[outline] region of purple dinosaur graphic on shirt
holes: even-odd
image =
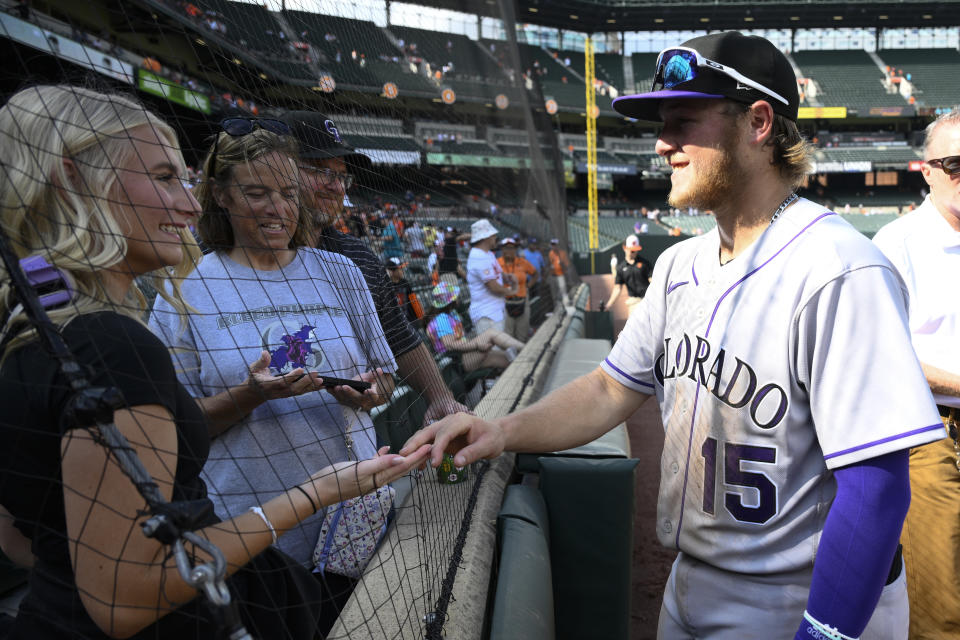
[[[298,367],[307,367],[306,357],[313,353],[309,339],[310,332],[316,327],[308,325],[303,325],[300,330],[293,334],[284,335],[281,339],[285,344],[271,353],[270,367],[281,373],[289,362]]]

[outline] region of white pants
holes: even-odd
[[[674,563],[665,590],[659,620],[657,638],[663,640],[792,640],[799,628],[806,605],[812,572],[805,571],[792,574],[758,575],[731,573],[701,562],[681,552]],[[908,640],[909,608],[906,589],[906,572],[902,571],[898,579],[883,589],[880,600],[867,627],[861,636],[861,640]]]
[[[567,293],[567,287],[564,275],[556,275],[554,279],[557,295],[554,303],[562,300],[563,306],[569,306],[570,302]]]
[[[472,320],[473,324],[473,329],[474,335],[478,335],[482,333],[486,330],[492,328],[503,333],[504,329],[504,320],[502,317],[500,321],[495,321],[488,317],[481,317]]]

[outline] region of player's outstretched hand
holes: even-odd
[[[433,467],[439,466],[445,453],[454,454],[454,465],[461,467],[483,458],[495,458],[505,450],[506,438],[499,424],[486,421],[475,415],[464,413],[457,413],[432,424],[415,433],[405,444],[399,453],[404,456],[411,455],[424,445],[432,443],[430,462]]]
[[[308,482],[300,486],[320,498],[321,503],[325,506],[372,491],[402,477],[425,462],[430,451],[430,447],[425,445],[404,456],[388,453],[389,447],[379,449],[377,457],[358,462],[353,461],[341,462],[329,466],[314,474]]]
[[[469,408],[458,402],[451,396],[442,398],[430,403],[424,417],[424,425],[429,425],[440,420],[449,415],[453,415],[459,412],[470,412]]]

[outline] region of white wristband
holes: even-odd
[[[278,539],[275,528],[269,520],[260,506],[253,506],[248,510],[258,515],[262,520],[269,530],[271,535],[273,544],[277,543]]]
[[[826,640],[859,640],[843,634],[837,629],[820,622],[814,618],[805,610],[803,618]],[[810,634],[811,636],[815,636],[817,634]]]

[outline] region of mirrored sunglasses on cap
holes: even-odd
[[[928,165],[933,166],[939,165],[939,168],[943,170],[943,172],[950,176],[960,174],[960,155],[954,155],[925,161]]]
[[[291,135],[291,128],[285,123],[280,120],[265,118],[232,117],[221,120],[220,125],[222,130],[232,137],[237,137],[249,134],[257,128],[263,129],[279,135]]]
[[[656,73],[654,79],[652,91],[657,91],[663,89],[672,89],[679,84],[690,81],[698,77],[702,70],[707,69],[724,74],[740,83],[763,93],[789,106],[789,101],[785,97],[763,85],[748,78],[733,68],[708,59],[700,55],[696,50],[686,47],[671,47],[660,52],[657,61]]]

